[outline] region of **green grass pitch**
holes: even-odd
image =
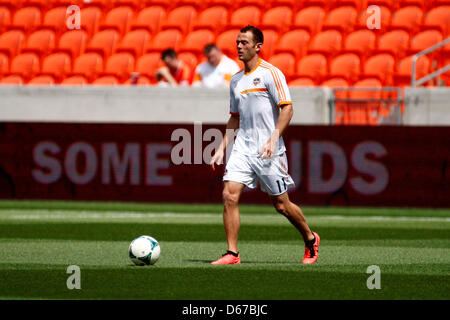
[[[288,221],[269,206],[241,205],[240,249],[242,264],[230,266],[213,266],[208,263],[219,257],[226,249],[226,244],[220,205],[151,204],[48,201],[0,201],[0,299],[85,299],[232,300],[361,299],[450,299],[450,209],[428,209],[304,207],[303,211],[311,228],[322,236],[318,263],[312,265],[301,265],[304,248],[300,235]],[[162,251],[160,259],[154,266],[138,267],[133,265],[126,254],[132,238],[145,234],[153,236],[160,242]],[[81,274],[81,289],[68,290],[66,283],[69,276],[66,268],[71,265],[79,265]],[[367,280],[371,275],[365,271],[372,265],[379,266],[381,289],[367,289]]]

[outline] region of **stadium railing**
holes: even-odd
[[[414,55],[412,59],[411,87],[414,88],[431,80],[444,73],[450,70],[450,64],[449,64],[419,79],[416,79],[417,60],[421,57],[429,54],[443,47],[450,42],[450,36],[443,41],[428,48]]]

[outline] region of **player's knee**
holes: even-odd
[[[281,214],[285,216],[287,216],[286,208],[285,207],[283,203],[275,203],[274,206],[276,211]]]
[[[238,205],[238,195],[235,194],[225,190],[223,192],[223,202],[226,207],[229,207]]]

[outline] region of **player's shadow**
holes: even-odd
[[[296,262],[290,261],[257,261],[248,260],[244,261],[241,261],[241,264],[287,264],[285,265],[292,264],[296,264]],[[184,261],[191,262],[198,262],[210,264],[213,260],[194,259],[189,259]]]

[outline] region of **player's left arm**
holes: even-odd
[[[281,110],[274,130],[271,136],[261,150],[259,154],[261,156],[271,158],[275,150],[277,144],[280,138],[285,130],[288,126],[293,115],[293,110],[292,103],[280,105]]]

